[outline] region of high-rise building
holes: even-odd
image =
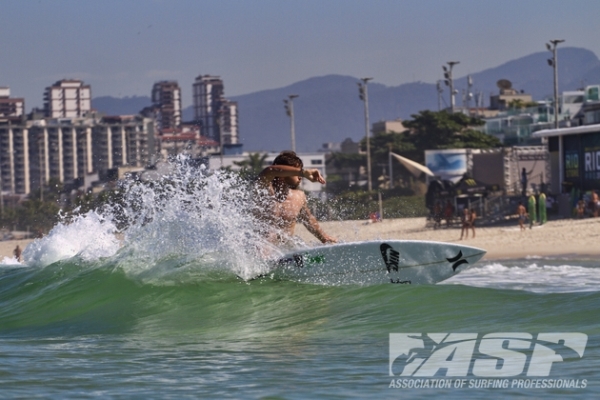
[[[18,193],[25,194],[30,192],[30,167],[29,152],[28,131],[24,122],[15,122],[8,119],[0,119],[0,191],[13,194]]]
[[[219,114],[224,97],[224,87],[223,82],[219,76],[202,75],[197,77],[193,85],[193,97],[194,115],[195,119],[202,127],[203,135],[220,143]]]
[[[157,124],[159,129],[173,129],[178,127],[181,123],[182,110],[181,101],[181,89],[176,81],[161,81],[154,84],[152,91],[152,105],[157,111]]]
[[[44,108],[45,116],[51,118],[71,118],[82,117],[91,110],[91,89],[90,85],[84,85],[82,81],[78,80],[60,80],[53,85],[46,88],[44,95]]]
[[[22,118],[24,114],[24,107],[25,107],[23,98],[10,98],[10,88],[6,87],[0,87],[0,118],[4,119],[5,118]]]
[[[135,167],[143,167],[148,164],[154,151],[153,145],[154,125],[151,119],[130,115],[104,117],[93,128],[93,137],[92,142],[94,171],[104,171],[118,167],[128,166]]]
[[[202,134],[222,145],[239,144],[238,119],[238,111],[237,102],[227,100],[224,96],[224,85],[219,76],[201,75],[196,78],[193,87],[193,100],[195,120],[202,126]]]
[[[238,125],[238,106],[237,102],[230,101],[228,100],[224,100],[221,105],[221,123],[222,145],[239,144]]]

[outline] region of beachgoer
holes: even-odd
[[[598,217],[600,208],[600,202],[598,194],[596,191],[592,191],[591,201],[590,203],[593,217]]]
[[[381,220],[379,212],[371,212],[369,216],[369,221],[367,222],[372,223],[381,222]]]
[[[442,207],[439,201],[436,201],[436,202],[433,209],[434,227],[436,229],[440,227],[441,227],[442,213]]]
[[[585,202],[582,197],[581,197],[577,204],[576,211],[577,209],[577,217],[580,218],[584,218],[585,214],[585,210],[586,206],[585,207]]]
[[[475,238],[475,221],[477,217],[476,211],[473,207],[470,211],[470,226],[472,230],[472,237]]]
[[[522,194],[523,198],[524,197],[526,196],[528,179],[527,174],[526,168],[522,168],[521,175]]]
[[[454,207],[449,199],[447,199],[444,211],[444,216],[448,229],[451,225],[451,224],[454,214]]]
[[[21,257],[22,251],[19,245],[17,243],[17,245],[13,252],[14,255],[16,260],[20,262],[21,261]]]
[[[270,224],[274,229],[266,234],[271,242],[287,243],[293,234],[296,222],[300,221],[307,229],[313,235],[323,243],[336,243],[336,239],[326,234],[321,228],[316,219],[309,210],[305,193],[299,189],[302,178],[308,179],[309,181],[324,184],[325,182],[318,169],[304,169],[302,160],[292,151],[284,151],[275,158],[272,165],[267,167],[259,174],[258,181],[259,186],[263,188],[268,196],[260,216]]]
[[[518,220],[520,228],[521,231],[525,230],[525,228],[524,224],[527,217],[527,212],[525,208],[522,203],[523,202],[519,202],[518,205],[517,210]]]
[[[468,229],[470,228],[471,224],[470,225],[471,214],[468,208],[466,206],[463,210],[462,221],[461,235],[460,240],[464,239],[463,238],[463,234],[466,232],[465,240],[466,239],[468,238]]]

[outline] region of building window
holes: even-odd
[[[323,164],[323,160],[319,159],[314,159],[312,160],[311,161],[311,165],[321,165]]]

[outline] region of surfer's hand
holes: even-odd
[[[327,235],[324,235],[321,239],[322,243],[336,243],[339,241],[335,238],[331,237]]]
[[[304,170],[304,174],[303,176],[307,179],[312,182],[318,182],[322,184],[325,184],[325,180],[320,173],[318,169],[306,169]]]

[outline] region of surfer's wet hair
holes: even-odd
[[[273,161],[272,165],[286,165],[290,166],[303,168],[303,163],[301,159],[297,155],[294,151],[283,151]]]

